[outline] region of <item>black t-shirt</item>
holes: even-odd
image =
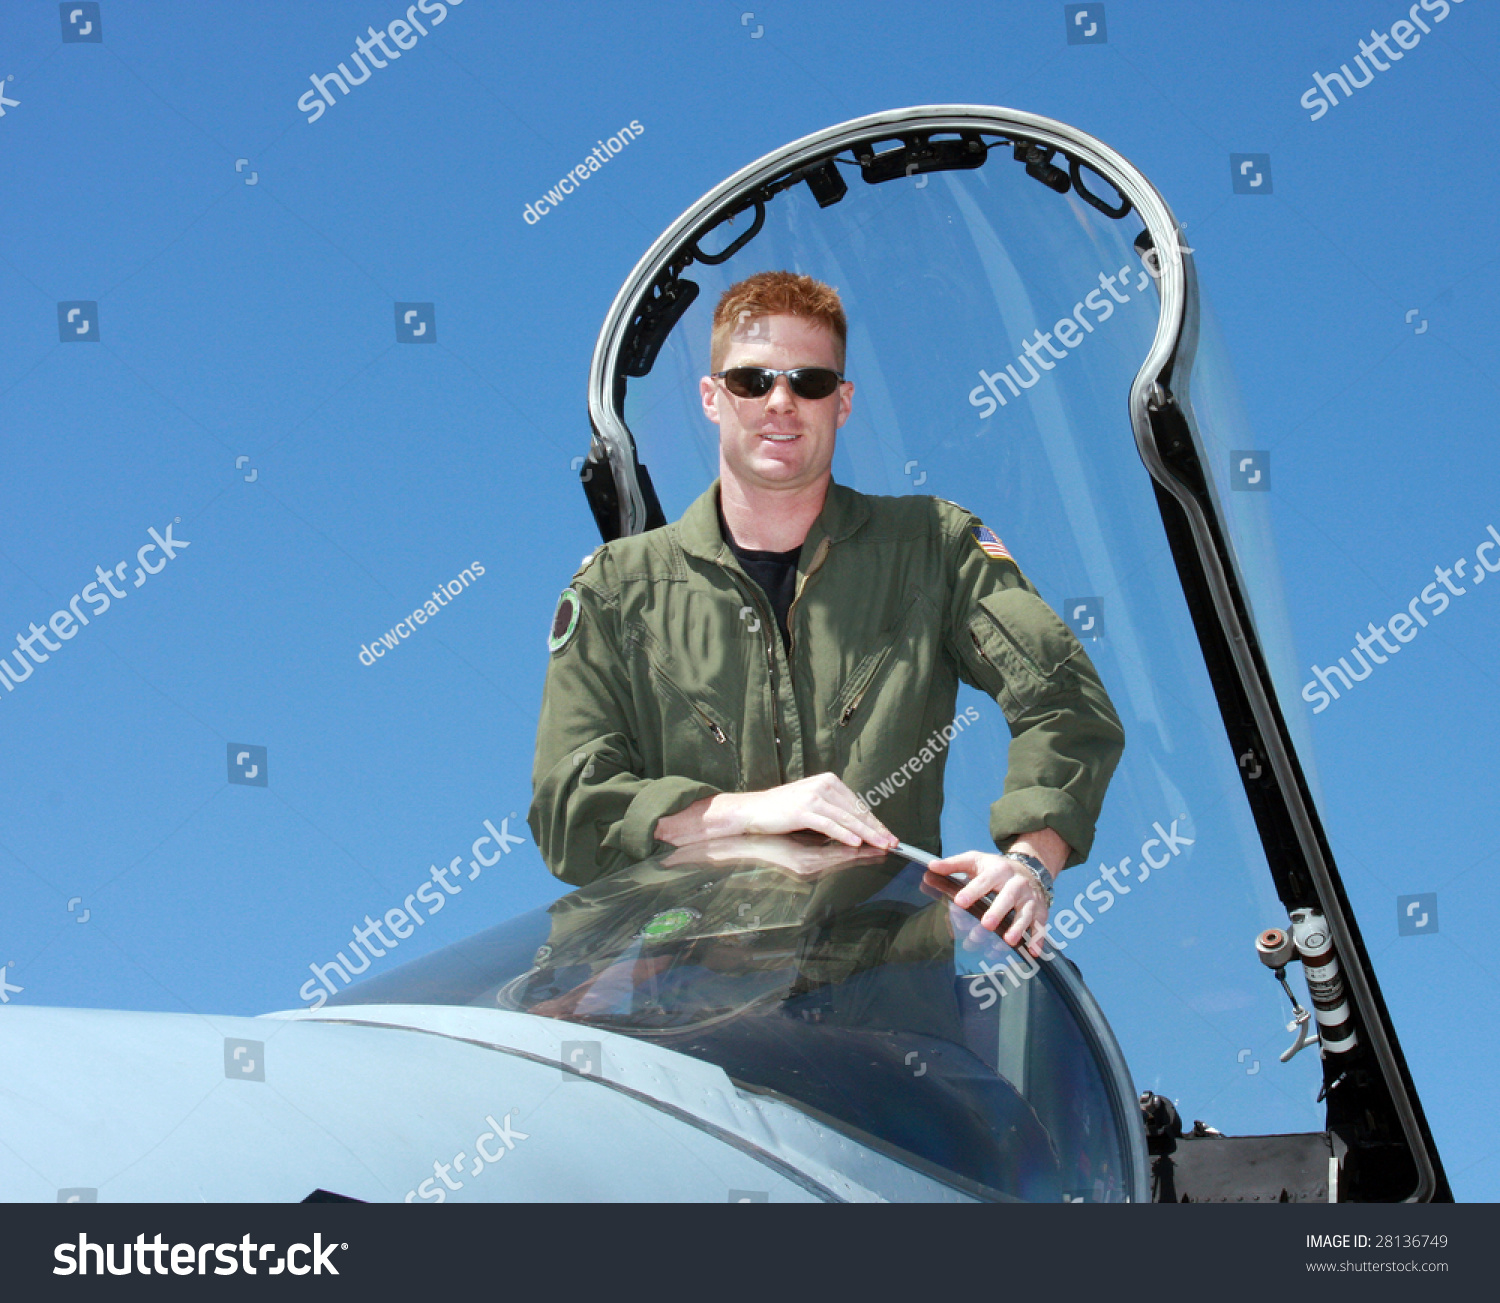
[[[741,566],[766,594],[776,618],[785,651],[790,652],[789,610],[795,595],[798,562],[801,546],[784,552],[759,551],[742,548],[734,539],[720,508],[719,517],[722,535]]]

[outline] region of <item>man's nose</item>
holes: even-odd
[[[788,377],[782,375],[775,378],[772,388],[767,398],[767,409],[776,409],[785,411],[794,409],[795,404]]]

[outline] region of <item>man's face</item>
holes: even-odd
[[[830,397],[812,400],[794,395],[785,376],[779,376],[767,396],[741,399],[728,391],[723,381],[705,376],[699,383],[705,414],[720,427],[721,475],[758,489],[797,490],[817,483],[828,474],[835,448],[836,432],[850,415],[854,385],[845,380]],[[780,370],[811,366],[840,370],[833,332],[817,321],[789,315],[770,315],[749,319],[736,327],[719,370],[748,365]]]

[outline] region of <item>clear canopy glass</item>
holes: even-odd
[[[695,262],[682,273],[702,290],[668,336],[648,374],[623,381],[623,416],[671,520],[718,474],[717,431],[701,411],[698,379],[708,373],[711,313],[724,288],[754,271],[777,267],[810,274],[838,288],[851,322],[846,373],[855,386],[852,417],[840,432],[834,478],[868,494],[934,493],[971,509],[999,534],[1029,579],[1078,634],[1112,696],[1128,736],[1089,861],[1062,876],[1054,921],[1115,1027],[1140,1087],[1161,1092],[1228,1132],[1315,1130],[1324,1125],[1316,1051],[1279,1065],[1290,1007],[1253,949],[1258,931],[1285,922],[1162,525],[1154,488],[1131,432],[1127,397],[1156,331],[1159,306],[1154,256],[1137,253],[1138,215],[1111,218],[1073,192],[1059,195],[997,147],[983,166],[866,183],[850,154],[838,163],[848,194],[826,208],[800,183],[766,203],[763,227],[718,266]],[[1174,381],[1206,433],[1207,471],[1227,525],[1252,621],[1315,793],[1314,757],[1282,601],[1282,581],[1263,495],[1229,454],[1253,446],[1241,423],[1235,384],[1206,308],[1200,313],[1190,390]],[[996,705],[963,688],[958,705],[983,721],[955,739],[947,762],[943,849],[988,848],[988,810],[1003,788],[1009,732]],[[757,219],[749,210],[703,237],[698,247],[712,256],[729,249]],[[1112,204],[1117,196],[1093,177],[1090,187]]]

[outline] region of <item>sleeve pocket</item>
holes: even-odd
[[[1068,664],[1081,647],[1073,633],[1041,598],[1026,589],[1010,588],[983,597],[967,628],[985,687],[997,696],[1008,721],[1012,722],[1053,694],[1067,690],[1073,676]]]

